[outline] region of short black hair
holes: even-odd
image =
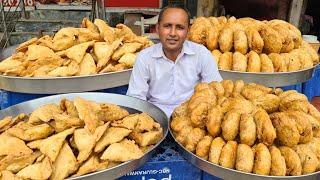
[[[158,24],[159,24],[163,17],[164,12],[168,9],[174,8],[183,10],[185,13],[186,11],[186,13],[188,17],[188,25],[190,25],[190,22],[191,16],[188,10],[185,8],[181,6],[175,5],[169,5],[165,7],[161,9],[161,10],[159,14],[158,20]]]

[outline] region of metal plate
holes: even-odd
[[[0,89],[15,92],[35,94],[53,94],[66,93],[81,92],[99,90],[126,85],[129,83],[130,76],[133,69],[129,69],[123,71],[82,76],[63,77],[43,78],[17,77],[0,75]],[[0,52],[0,61],[12,55],[15,50],[16,46],[11,46],[11,47],[4,49]]]
[[[164,112],[154,105],[145,101],[135,98],[127,96],[115,94],[103,93],[72,93],[70,94],[65,94],[50,96],[29,101],[18,104],[5,109],[0,111],[0,119],[6,116],[14,116],[20,113],[29,113],[33,111],[40,106],[51,103],[59,103],[62,98],[66,98],[72,100],[76,97],[80,97],[97,102],[101,103],[106,102],[116,104],[123,107],[127,108],[129,112],[135,111],[146,112],[159,123],[163,129],[163,138],[151,149],[141,158],[139,159],[126,162],[112,168],[97,172],[70,179],[82,179],[82,178],[98,180],[110,179],[114,179],[122,176],[136,169],[142,165],[151,158],[156,148],[164,140],[168,133],[168,121],[167,117]]]
[[[219,70],[220,73],[223,79],[238,80],[242,80],[247,83],[256,83],[267,86],[268,87],[282,87],[286,86],[293,85],[304,82],[312,78],[313,76],[314,70],[316,69],[317,65],[311,68],[292,72],[287,72],[265,73],[261,73],[241,72],[237,71]]]
[[[227,180],[249,180],[247,179],[254,180],[269,180],[271,179],[282,180],[286,179],[291,180],[315,180],[320,179],[320,171],[313,173],[305,175],[297,176],[267,176],[250,173],[243,172],[233,169],[226,168],[212,163],[201,158],[190,152],[186,149],[185,150],[184,146],[177,141],[174,136],[171,127],[170,127],[169,128],[170,134],[178,145],[178,150],[179,152],[184,158],[195,166],[208,173],[217,177]],[[169,127],[171,123],[170,119],[169,125]]]

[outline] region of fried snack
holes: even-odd
[[[47,157],[40,163],[36,163],[28,166],[24,168],[20,171],[17,174],[17,176],[23,179],[47,179],[51,176],[52,172],[52,166],[50,161],[48,157]]]
[[[203,129],[197,128],[195,128],[190,131],[190,132],[187,136],[185,141],[186,145],[185,144],[186,149],[192,152],[194,152],[196,149],[196,147],[199,142],[205,135],[205,131]]]
[[[83,58],[79,65],[80,69],[77,75],[88,75],[95,74],[97,72],[97,68],[94,60],[90,54],[88,53],[86,53]]]
[[[240,116],[240,114],[235,111],[232,111],[232,110],[228,112],[225,115],[221,125],[222,133],[223,138],[227,141],[231,141],[235,139],[238,134],[239,130]]]
[[[230,52],[224,52],[220,57],[218,67],[220,68],[218,69],[225,70],[231,70],[232,68],[232,53]]]
[[[255,143],[256,137],[256,125],[253,116],[250,114],[242,114],[240,120],[239,131],[240,141],[242,144],[246,144],[250,146],[251,146]]]
[[[8,155],[4,157],[4,158],[0,160],[0,171],[6,170],[16,173],[27,166],[32,164],[41,154],[39,151],[36,151],[31,154],[24,154]]]
[[[237,147],[238,145],[236,141],[228,141],[223,147],[221,151],[221,152],[219,160],[219,165],[220,165],[227,168],[234,168],[236,161]]]
[[[219,50],[216,49],[211,52],[217,65],[219,64],[219,61],[222,54]]]
[[[301,63],[298,56],[296,54],[292,53],[282,53],[281,55],[286,63],[287,65],[287,70],[290,71],[296,71],[300,69],[301,67]]]
[[[209,155],[210,147],[212,143],[213,138],[211,138],[213,137],[208,135],[206,136],[205,136],[201,139],[197,145],[196,150],[196,155],[206,160],[208,159]]]
[[[10,171],[4,170],[5,171],[1,171],[0,175],[2,175],[0,177],[4,180],[21,180],[23,179],[18,177]]]
[[[248,60],[247,71],[250,72],[261,72],[261,61],[259,55],[254,51],[250,51],[247,55]]]
[[[307,143],[312,140],[313,136],[312,125],[309,119],[308,120],[308,115],[302,112],[298,111],[287,111],[288,116],[296,122],[297,128],[299,132],[300,136],[299,143],[303,143],[303,144]]]
[[[259,32],[264,41],[264,44],[263,51],[268,54],[271,53],[280,53],[280,52],[282,48],[282,38],[277,31],[268,26],[262,26],[261,30]]]
[[[281,55],[277,53],[271,53],[267,56],[271,59],[274,69],[275,72],[287,72],[287,66],[285,61]]]
[[[221,131],[221,125],[223,117],[223,114],[220,107],[219,106],[215,106],[210,109],[208,113],[207,121],[206,125],[208,133],[214,137],[218,136]]]
[[[269,114],[274,112],[278,111],[280,104],[280,98],[278,96],[271,94],[264,94],[266,95],[262,95],[256,98],[252,99],[252,103],[256,106],[262,108],[268,112]]]
[[[122,119],[118,120],[112,122],[112,126],[115,127],[120,127],[125,128],[131,130],[135,129],[135,128],[137,124],[139,119],[139,115],[135,114],[130,114],[132,115],[127,116]],[[184,124],[180,120],[178,116],[176,121],[175,122],[175,117],[171,122],[171,127],[172,129],[173,127],[174,131],[176,126],[175,124],[176,122],[178,127],[180,123]],[[180,119],[184,120],[186,119],[182,118]],[[179,129],[180,130],[175,130],[177,131],[181,130]]]
[[[299,156],[300,160],[301,160],[302,170],[302,174],[307,174],[312,173],[316,171],[319,165],[319,161],[317,157],[313,151],[307,146],[309,145],[304,144],[300,144],[294,147],[293,148]]]
[[[51,136],[47,138],[46,139],[33,141],[27,144],[30,148],[35,149],[40,149],[41,152],[50,158],[50,159],[53,163],[56,159],[63,144],[65,140],[68,135],[73,134],[75,128],[71,128],[57,134]]]
[[[245,85],[241,93],[241,95],[243,95],[246,99],[251,100],[255,99],[263,95],[265,95],[273,91],[271,90],[273,89],[269,88],[259,85],[252,83],[248,83],[250,84]]]
[[[141,133],[140,132],[132,131],[134,132],[130,133],[129,138],[134,140],[140,147],[144,147],[156,144],[162,137],[163,133],[163,131],[161,127],[159,130],[150,131]]]
[[[76,146],[79,152],[78,156],[77,157],[77,161],[81,163],[82,162],[86,160],[90,155],[96,143],[95,138],[87,129],[83,128],[81,129],[77,129],[74,131],[74,135],[73,138]]]
[[[93,51],[98,60],[97,65],[97,70],[99,71],[107,64],[111,57],[114,51],[120,46],[121,42],[121,40],[116,40],[111,43],[113,44],[109,44],[105,42],[96,42],[93,47]]]
[[[253,27],[250,27],[246,29],[246,33],[248,41],[248,44],[249,48],[257,53],[262,53],[262,51],[264,47],[264,41],[260,35],[258,31],[259,30]]]
[[[49,122],[50,125],[54,128],[56,132],[61,132],[72,127],[83,127],[84,125],[84,121],[79,119],[79,118],[68,116],[70,115],[62,114],[55,114],[53,119],[55,120]]]
[[[272,73],[274,72],[274,69],[272,61],[266,54],[260,54],[261,68],[261,72],[265,72]]]
[[[95,33],[99,33],[99,31],[96,25],[89,20],[88,18],[84,17],[82,21],[81,26],[82,28],[86,28]]]
[[[103,151],[104,148],[109,145],[115,143],[119,142],[129,135],[132,131],[124,128],[113,127],[109,127],[111,128],[108,128],[104,135],[101,138],[97,143],[94,149],[94,152],[99,152]]]
[[[16,155],[31,154],[32,152],[32,150],[27,147],[24,141],[21,140],[15,137],[13,137],[3,133],[3,134],[0,135],[0,140],[1,144],[0,149],[0,156],[11,155]]]
[[[236,80],[234,83],[234,87],[232,95],[232,97],[237,97],[237,95],[240,95],[242,90],[245,85],[244,81],[242,80]]]
[[[100,163],[97,155],[91,155],[88,160],[81,165],[76,174],[71,177],[77,177],[86,174],[98,171],[104,169],[106,169],[108,167],[109,161],[102,162]]]
[[[306,144],[309,148],[317,157],[320,162],[320,138],[318,138],[314,137],[310,142],[306,143]],[[319,165],[317,169],[319,169],[320,165]]]
[[[278,148],[280,149],[282,155],[285,159],[287,171],[286,169],[286,175],[288,175],[297,176],[302,174],[302,168],[301,161],[298,154],[292,149],[286,146],[282,146]]]
[[[93,134],[96,128],[100,123],[99,116],[102,112],[102,110],[99,104],[95,103],[96,102],[86,100],[79,97],[76,97],[74,101],[74,105],[76,108],[79,114],[79,118],[85,122],[85,127]]]
[[[282,24],[274,24],[276,25],[271,25],[272,28],[278,32],[281,37],[282,41],[282,45],[281,52],[284,53],[289,52],[294,49],[294,44],[293,37],[289,34],[291,33],[287,33],[291,30]]]
[[[278,113],[273,116],[275,118],[273,119],[272,120],[274,126],[275,126],[277,133],[277,138],[278,138],[281,145],[292,147],[298,144],[299,142],[300,137],[299,130],[298,130],[296,122],[289,116],[285,113]]]
[[[251,147],[245,144],[239,144],[237,150],[236,159],[236,163],[235,168],[240,171],[247,172],[251,173],[253,168],[254,162],[254,153],[251,148]]]
[[[118,61],[124,54],[129,53],[133,53],[140,49],[143,46],[141,45],[143,44],[134,42],[132,43],[125,43],[116,50],[112,55],[111,59],[115,61]]]
[[[53,104],[48,104],[43,106],[42,106],[38,108],[34,111],[32,112],[28,121],[28,123],[32,124],[36,124],[42,122],[48,122],[52,119],[54,119],[54,115],[56,114],[60,114],[62,112],[57,105]]]
[[[225,93],[224,87],[219,82],[213,81],[208,85],[213,88],[218,97],[223,97]]]
[[[237,51],[243,54],[246,54],[248,50],[248,41],[246,33],[242,30],[237,30],[233,32],[234,47],[235,51]]]
[[[255,156],[254,161],[253,172],[257,174],[264,175],[269,175],[271,167],[271,155],[267,147],[267,146],[262,143],[260,143],[254,147]]]
[[[272,145],[274,140],[277,136],[276,131],[267,113],[264,109],[259,108],[255,113],[254,115],[254,119],[256,124],[257,130],[257,138],[258,138],[260,142],[262,142],[267,145]]]
[[[135,55],[137,54],[131,53],[126,53],[117,61],[120,63],[125,64],[127,68],[131,68],[133,67],[137,56]]]
[[[206,39],[208,25],[206,25],[211,23],[205,18],[203,17],[199,17],[195,19],[192,26],[190,28],[188,35],[188,39],[194,42],[201,44],[205,44],[206,42],[205,37]]]
[[[280,150],[275,146],[270,146],[269,149],[271,156],[271,166],[270,175],[275,176],[285,176],[286,174],[286,164],[285,159],[281,154]]]
[[[224,96],[227,97],[231,96],[232,93],[234,89],[234,85],[232,80],[225,80],[221,81],[221,83],[225,91],[225,92]]]
[[[232,70],[236,71],[245,72],[246,72],[247,68],[247,57],[239,52],[235,52],[233,55]]]
[[[219,35],[219,31],[221,31],[217,28],[219,27],[214,26],[211,22],[211,24],[208,28],[207,26],[206,35],[206,42],[207,48],[211,51],[218,48],[218,44],[219,38],[218,40]]]
[[[53,128],[51,127],[47,124],[42,124],[33,126],[23,122],[22,122],[18,124],[18,125],[7,130],[7,133],[12,136],[19,138],[25,141],[31,141],[46,138],[54,132]]]
[[[50,177],[50,179],[55,180],[62,180],[64,179],[75,172],[76,171],[78,167],[77,160],[67,142],[65,142],[61,149],[57,158],[52,165],[52,174]]]
[[[181,117],[186,117],[188,113],[188,109],[187,109],[189,101],[185,101],[187,102],[184,102],[179,106],[175,108],[172,114],[172,118]]]
[[[223,146],[226,144],[224,140],[222,139],[224,138],[218,137],[214,139],[213,140],[210,146],[209,157],[209,161],[215,164],[218,164],[219,162],[219,160]]]
[[[95,41],[89,41],[91,42],[87,42],[83,43],[73,46],[70,48],[66,50],[66,56],[72,60],[76,61],[79,64],[82,60],[84,56],[85,55],[88,48],[92,46],[93,46],[94,42]]]
[[[220,32],[219,41],[219,46],[222,52],[228,52],[232,49],[233,45],[233,32],[231,28],[230,27],[226,27]]]
[[[100,105],[101,108],[105,118],[105,121],[113,121],[121,119],[129,115],[129,112],[126,110],[117,105],[114,104],[104,103]],[[143,117],[144,117],[145,113],[141,114],[137,115]],[[153,122],[152,118],[149,118],[149,121],[152,122]]]
[[[102,160],[117,161],[123,162],[127,161],[141,158],[143,155],[143,153],[139,148],[133,141],[126,139],[125,139],[120,142],[111,144],[103,153],[101,157]]]
[[[100,38],[104,39],[107,43],[111,44],[115,39],[116,38],[115,35],[115,31],[112,27],[108,26],[108,24],[104,23],[106,22],[100,19],[96,19],[95,18],[94,23],[97,27],[100,33]]]

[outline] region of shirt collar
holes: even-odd
[[[165,57],[165,55],[162,48],[162,44],[160,43],[159,43],[155,50],[155,51],[152,55],[152,57],[156,58]],[[182,50],[180,54],[183,54],[181,55],[185,54],[192,55],[196,53],[188,46],[188,44],[187,39],[183,44]]]

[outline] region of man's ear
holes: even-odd
[[[156,33],[159,34],[159,23],[156,23]]]

